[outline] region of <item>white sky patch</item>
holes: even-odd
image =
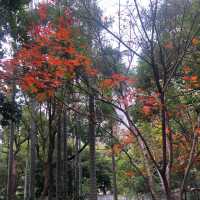
[[[132,10],[131,6],[134,6],[134,1],[132,0],[97,0],[98,3],[103,12],[103,16],[109,18],[111,17],[114,21],[112,25],[112,26],[108,28],[117,36],[121,38],[123,42],[124,42],[138,53],[141,50],[136,43],[137,39],[133,37],[135,37],[134,32],[138,35],[140,35],[138,30],[137,29],[129,28],[131,27],[130,23],[130,16],[129,18],[130,13],[128,9]],[[103,31],[104,34],[107,39],[109,44],[114,48],[118,48],[119,44],[119,41],[109,33],[107,31]],[[128,49],[121,44],[120,47],[120,51],[125,53],[127,55],[123,57],[123,62],[127,63],[130,59],[132,57],[128,56],[131,55],[129,51],[126,50]],[[137,0],[138,4],[140,8],[142,7],[144,8],[148,6],[150,2],[150,0]],[[132,67],[136,66],[138,58],[137,56],[134,56],[131,66]],[[120,11],[120,31],[119,28],[119,1],[120,3]],[[132,44],[129,44],[128,41],[132,41]],[[138,24],[140,27],[140,24],[138,20]],[[129,66],[128,63],[127,66]]]
[[[116,25],[117,20],[118,16],[119,6],[119,0],[99,0],[98,3],[100,7],[103,11],[103,15],[109,17],[114,17],[116,21],[115,22],[113,25],[114,28]],[[150,0],[138,0],[138,4],[142,6],[143,7],[147,7],[147,6],[150,2]],[[133,0],[120,0],[120,3],[123,10],[123,7],[127,5],[127,1],[128,2],[132,4],[134,3]]]
[[[7,59],[12,58],[13,54],[12,43],[13,41],[10,35],[6,35],[5,38],[5,42],[0,43],[2,44],[2,47],[5,53],[4,54],[4,59]]]
[[[103,10],[105,14],[113,16],[112,15],[118,14],[117,13],[117,12],[119,5],[119,0],[100,0],[98,2],[100,6]],[[149,4],[150,0],[138,0],[138,2],[141,6],[145,7]],[[130,1],[124,0],[120,0],[121,1],[121,5],[124,6],[127,2],[131,3],[129,2],[133,2],[133,0],[128,0]]]

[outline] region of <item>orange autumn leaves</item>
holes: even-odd
[[[192,75],[188,74],[192,71],[191,67],[190,67],[186,65],[186,66],[183,67],[183,71],[184,75],[182,78],[183,80],[188,81],[194,82],[198,80],[198,76],[196,75]]]
[[[141,110],[145,116],[149,116],[152,112],[158,110],[161,105],[159,99],[159,94],[155,94],[154,96],[148,96],[142,95],[138,96],[137,100],[142,104],[142,106]]]
[[[112,146],[112,152],[116,155],[120,154],[125,147],[127,147],[127,145],[133,144],[135,140],[134,141],[134,137],[132,133],[128,132],[125,133],[124,132],[120,140],[120,143],[117,143]]]
[[[123,145],[121,144],[115,144],[112,146],[112,150],[115,155],[118,155],[120,152],[121,154],[121,152],[123,149]]]
[[[130,170],[129,170],[125,172],[124,171],[124,175],[131,178],[132,177],[134,176],[134,172]]]
[[[135,139],[132,133],[128,131],[124,132],[123,133],[123,134],[120,140],[119,141],[120,143],[113,144],[112,147],[112,152],[114,155],[118,155],[129,145],[133,144],[135,140]],[[129,178],[131,178],[135,176],[135,174],[132,170],[128,169],[123,172],[123,175]]]
[[[199,45],[200,43],[200,41],[198,37],[194,37],[192,40],[192,45],[195,46]]]
[[[174,47],[173,41],[169,40],[167,41],[163,44],[163,47],[166,49],[173,49]],[[192,47],[193,45],[194,47],[200,44],[200,41],[198,37],[193,37],[191,40]]]
[[[184,75],[183,80],[187,81],[196,82],[198,80],[198,76],[197,75],[193,75],[191,76],[185,76]]]
[[[194,88],[198,87],[199,89],[200,85],[199,78],[197,74],[192,73],[193,70],[192,70],[191,66],[185,65],[185,67],[184,65],[182,69],[183,71],[183,75],[182,79],[188,84],[191,84],[187,86],[189,87],[187,88]],[[200,41],[199,37],[196,36],[192,38],[191,41],[191,45],[194,47],[199,46],[200,42]]]
[[[200,128],[196,128],[195,131],[198,136],[200,136]]]
[[[183,71],[182,81],[183,79],[187,85],[188,90],[189,89],[198,88],[200,87],[200,81],[198,75],[193,73],[193,71],[191,67],[186,65],[185,67],[184,65],[182,69]]]
[[[120,83],[125,82],[123,83],[131,84],[135,82],[135,80],[128,77],[122,74],[117,73],[113,73],[109,78],[105,79],[100,82],[100,88],[103,90],[111,89],[120,85]]]
[[[29,33],[30,35],[31,41],[23,46],[17,53],[15,58],[15,62],[16,66],[20,67],[20,71],[23,77],[20,80],[20,84],[22,89],[30,94],[35,95],[38,101],[43,101],[49,97],[53,96],[56,90],[63,84],[65,80],[70,80],[76,77],[76,71],[80,69],[84,71],[87,75],[92,76],[96,75],[96,70],[92,68],[92,63],[90,59],[78,50],[74,42],[74,32],[71,30],[74,30],[72,17],[67,12],[67,16],[63,16],[58,19],[56,23],[48,22],[47,24],[43,23],[46,19],[48,14],[47,9],[45,5],[40,5],[38,12],[40,19],[40,24],[34,24],[32,28]]]

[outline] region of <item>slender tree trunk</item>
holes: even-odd
[[[12,198],[14,200],[16,200],[16,196],[17,184],[17,171],[16,162],[15,155],[13,159],[12,174],[12,186],[11,190]]]
[[[154,160],[153,156],[149,149],[147,144],[145,144],[145,141],[141,134],[138,134],[139,131],[137,129],[132,121],[130,117],[132,115],[130,115],[127,107],[125,107],[126,113],[126,118],[128,122],[130,130],[134,136],[136,136],[137,141],[140,148],[144,157],[144,160],[145,168],[147,171],[147,176],[148,188],[150,193],[153,200],[158,200],[160,199],[158,194],[156,193],[155,188],[155,183],[152,170],[153,166],[155,167],[159,174],[159,167],[158,167],[156,162],[153,162]]]
[[[158,194],[156,193],[155,188],[155,182],[153,176],[152,167],[151,158],[150,160],[149,155],[146,148],[144,143],[140,137],[137,137],[138,143],[142,151],[144,158],[145,169],[147,170],[147,175],[148,187],[150,188],[148,188],[151,194],[152,199],[154,200],[158,200],[160,199]],[[129,125],[133,133],[137,133],[137,132],[133,126],[132,125],[130,121],[128,121],[129,123]]]
[[[29,138],[28,138],[27,153],[27,157],[25,170],[25,174],[24,189],[24,200],[29,200],[29,196],[30,180],[30,160],[29,162],[30,156],[30,147]]]
[[[169,186],[170,189],[171,187],[171,173],[173,162],[173,141],[172,132],[170,131],[168,135],[167,145],[168,157],[168,162],[166,170],[166,175]]]
[[[15,124],[12,120],[10,126],[9,143],[9,147],[8,164],[8,171],[7,188],[7,200],[13,200],[12,187],[13,181],[12,177],[13,178],[12,174],[13,164],[14,154],[13,149],[15,129]],[[12,98],[11,96],[12,100],[12,104],[16,103],[15,102],[15,98],[16,88],[14,81],[13,80],[13,85]]]
[[[75,159],[73,159],[71,163],[71,174],[73,178],[70,182],[71,182],[72,189],[68,189],[70,190],[72,195],[72,199],[75,200],[76,188],[75,189],[76,185],[75,187],[76,181],[76,173],[75,175],[76,170],[76,166]],[[72,134],[72,145],[73,143],[72,149],[73,154],[75,151],[75,141],[76,143],[75,138],[75,132],[73,129]]]
[[[63,158],[64,156],[63,161],[63,189],[64,195],[63,200],[68,200],[68,159],[67,161],[68,156],[68,152],[67,145],[68,141],[67,124],[68,126],[67,117],[67,113],[68,112],[64,111],[63,124],[63,138],[64,136],[63,144]]]
[[[48,192],[48,179],[49,181],[48,175],[49,171],[48,167],[48,163],[46,162],[44,163],[43,172],[44,178],[43,191],[42,191],[40,199],[42,200],[46,197],[44,196],[47,196]]]
[[[24,189],[24,200],[28,200],[29,198],[29,189],[30,181],[29,166],[29,155],[26,161],[25,174]]]
[[[173,197],[171,195],[171,188],[169,186],[168,179],[167,181],[167,176],[166,175],[162,175],[161,181],[162,185],[166,200],[173,200]]]
[[[79,187],[78,194],[78,195],[80,199],[82,192],[81,194],[82,190],[82,179],[81,181],[82,177],[82,171],[81,158],[81,154],[78,152],[77,151],[78,159],[78,171],[77,169],[79,178],[78,185],[78,189]],[[77,134],[78,138],[78,151],[81,149],[81,140],[80,136],[79,131],[81,129],[80,122],[80,121],[79,118],[77,122],[78,126]]]
[[[75,162],[75,186],[74,184],[75,188],[75,200],[78,200],[79,198],[79,177],[80,179],[79,174],[79,152],[78,154],[79,148],[79,139],[80,141],[79,134],[77,128],[77,124],[78,124],[77,122],[75,129],[75,155],[76,153]]]
[[[49,136],[48,153],[48,163],[47,161],[48,169],[48,200],[52,200],[53,199],[54,189],[54,181],[53,168],[52,164],[53,160],[53,156],[55,144],[55,131],[51,129],[53,128],[52,123],[52,107],[51,103],[52,103],[50,100],[49,105],[49,122],[48,126]]]
[[[198,143],[198,136],[196,132],[194,132],[192,143],[192,146],[188,160],[188,162],[185,170],[183,179],[181,184],[180,191],[180,200],[185,199],[183,198],[184,196],[184,191],[187,185],[187,182],[188,176],[192,167],[194,159],[196,147]],[[198,129],[200,126],[200,114],[198,117],[197,124]]]
[[[113,191],[113,198],[114,196],[113,200],[118,200],[118,196],[117,185],[116,170],[116,166],[115,155],[113,149],[113,147],[111,148],[112,152],[112,176],[113,182],[112,180],[113,187],[112,185]],[[111,126],[111,133],[114,138],[115,131],[114,133],[114,130],[115,126],[113,123]]]
[[[55,136],[53,135],[50,136],[48,151],[48,200],[52,200],[53,199],[54,189],[54,181],[53,168],[52,164],[53,160],[54,144],[55,140]]]
[[[61,161],[62,157],[61,152],[61,114],[59,117],[58,123],[57,140],[57,146],[56,150],[57,155],[56,166],[56,200],[62,200],[62,182],[61,178],[62,170]]]
[[[158,194],[156,193],[155,188],[155,181],[153,176],[152,167],[152,166],[149,160],[148,155],[144,155],[147,153],[143,152],[144,156],[144,163],[146,167],[147,173],[147,179],[150,193],[153,200],[159,200],[160,198]]]
[[[78,164],[79,170],[79,192],[78,190],[79,194],[79,199],[81,197],[82,193],[82,170],[81,157],[81,153],[79,156],[79,166]],[[79,139],[79,150],[81,147],[81,142]]]
[[[116,172],[116,166],[115,155],[112,147],[112,172],[113,178],[112,176],[113,180],[113,193],[114,199],[112,200],[118,200],[117,187]]]
[[[90,179],[90,191],[89,200],[97,200],[97,193],[96,176],[96,159],[95,142],[95,105],[94,96],[90,95],[89,98],[89,114],[90,112],[89,121],[89,130],[88,134],[89,150],[89,155],[90,161],[89,165]]]
[[[29,200],[35,200],[35,179],[36,163],[36,145],[37,141],[36,130],[36,126],[34,116],[36,104],[34,100],[32,100],[31,105],[32,115],[32,119],[30,133],[31,148],[30,157],[31,155],[30,170],[30,185]]]
[[[3,136],[1,128],[0,131],[0,162],[2,158],[2,146]]]
[[[13,149],[14,137],[14,133],[15,127],[14,122],[11,122],[11,125],[9,139],[9,151],[8,166],[8,173],[7,188],[7,200],[11,200],[13,199],[11,190],[12,186],[12,182],[13,182],[12,178],[12,174],[13,158]]]

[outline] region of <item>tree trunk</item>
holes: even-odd
[[[12,195],[13,195],[11,191],[13,179],[12,181],[12,174],[13,158],[13,149],[14,137],[14,133],[15,127],[14,122],[11,122],[11,125],[9,139],[9,151],[8,166],[8,173],[7,188],[7,200],[11,200],[13,199]]]
[[[68,198],[68,159],[67,161],[68,156],[68,152],[67,145],[68,141],[67,124],[68,126],[67,118],[67,114],[65,110],[63,120],[63,139],[64,137],[63,144],[63,158],[64,156],[63,161],[63,191],[64,193],[63,200],[67,200]]]
[[[16,200],[16,196],[17,184],[17,171],[15,170],[17,170],[16,166],[16,162],[15,155],[13,159],[12,174],[12,186],[11,190],[12,198],[14,200]]]
[[[14,154],[13,149],[15,129],[15,124],[12,120],[11,123],[10,127],[9,142],[9,147],[8,164],[8,170],[7,187],[7,200],[13,200],[13,196],[14,194],[12,192],[12,187],[13,181],[12,177],[13,163]],[[12,100],[12,104],[16,103],[15,102],[15,98],[16,88],[14,81],[13,80],[13,85],[12,98],[11,96]]]
[[[57,140],[57,146],[56,150],[57,155],[56,166],[56,200],[62,200],[62,182],[61,178],[62,170],[61,161],[62,157],[61,152],[61,114],[59,117],[58,123]]]
[[[151,194],[152,199],[154,200],[158,200],[160,199],[158,194],[156,193],[155,188],[155,182],[153,176],[152,167],[151,158],[150,160],[149,155],[146,148],[144,143],[140,137],[139,136],[137,137],[138,143],[142,151],[144,158],[145,169],[147,170],[147,175],[148,187],[150,188],[148,188]],[[129,125],[133,133],[137,133],[137,132],[133,126],[132,125],[130,121],[129,120]]]
[[[163,175],[162,178],[162,185],[166,200],[173,200],[173,198],[171,194],[171,188],[169,187],[169,183],[168,183],[166,175]]]
[[[147,158],[148,157],[146,154],[147,157],[144,157],[144,163],[146,167],[147,171],[147,175],[148,187],[150,188],[148,188],[150,192],[151,196],[153,200],[159,200],[160,198],[158,194],[156,193],[155,188],[155,183],[156,185],[153,175],[152,168],[151,164]]]
[[[96,177],[96,159],[95,142],[95,105],[94,96],[90,95],[89,98],[89,115],[90,113],[89,120],[89,129],[88,133],[89,151],[89,157],[90,161],[89,165],[90,179],[90,189],[89,200],[97,200],[97,194]]]
[[[36,163],[36,144],[37,140],[36,131],[36,127],[35,120],[33,114],[34,116],[35,108],[36,105],[33,99],[31,103],[32,114],[32,118],[30,134],[31,148],[30,157],[31,155],[30,170],[30,187],[29,200],[35,200],[35,179]]]
[[[55,137],[56,136],[52,135],[50,137],[48,151],[48,200],[52,200],[54,192],[54,181],[53,168],[52,164],[53,158],[54,147]]]
[[[118,200],[118,195],[117,186],[116,171],[116,164],[114,151],[112,146],[111,151],[112,149],[112,176],[113,182],[112,180],[113,187],[112,185],[113,191],[113,200]],[[111,126],[111,133],[114,138],[115,131],[114,133],[114,130],[115,126],[113,123]]]
[[[114,199],[112,200],[118,200],[117,190],[117,186],[116,173],[116,168],[115,155],[112,147],[112,172],[113,178],[112,176],[113,180],[113,195]]]
[[[48,192],[48,179],[49,181],[48,174],[49,170],[48,167],[48,163],[46,162],[44,163],[43,172],[44,178],[43,191],[42,191],[40,199],[42,200],[46,197],[44,196],[47,196]]]
[[[81,197],[82,193],[82,170],[81,157],[81,153],[79,156],[79,199]],[[79,139],[79,150],[81,147],[81,143]]]
[[[75,196],[74,194],[75,200],[77,199],[78,200],[79,198],[79,189],[80,191],[79,184],[79,177],[80,179],[79,174],[79,152],[78,154],[79,148],[79,140],[80,142],[79,134],[77,129],[77,125],[76,124],[75,131],[75,156],[76,154],[75,161]]]
[[[194,159],[196,151],[196,148],[198,144],[198,136],[196,132],[194,130],[194,133],[192,141],[192,148],[191,148],[189,156],[187,165],[185,170],[183,179],[181,184],[180,191],[180,200],[185,199],[183,198],[185,189],[187,185],[187,180],[191,169],[193,164],[194,164]],[[197,124],[198,124],[197,126],[199,129],[200,125],[200,116],[198,116],[198,120]]]
[[[3,148],[2,147],[2,142],[3,144],[2,140],[3,142],[3,137],[2,130],[0,130],[0,161],[2,157],[2,150]]]
[[[55,131],[51,129],[53,128],[52,125],[52,107],[51,103],[52,103],[50,100],[49,105],[49,122],[48,126],[49,136],[48,153],[48,163],[47,161],[48,169],[48,200],[52,200],[53,199],[54,189],[54,183],[53,166],[52,164],[53,160],[53,156],[55,144]]]
[[[29,155],[26,161],[25,174],[24,189],[24,200],[28,200],[29,198],[29,189],[30,181],[29,166]]]

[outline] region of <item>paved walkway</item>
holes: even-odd
[[[111,195],[100,195],[99,197],[98,195],[98,200],[113,200],[113,196]],[[129,200],[125,197],[120,196],[119,195],[118,200]]]

